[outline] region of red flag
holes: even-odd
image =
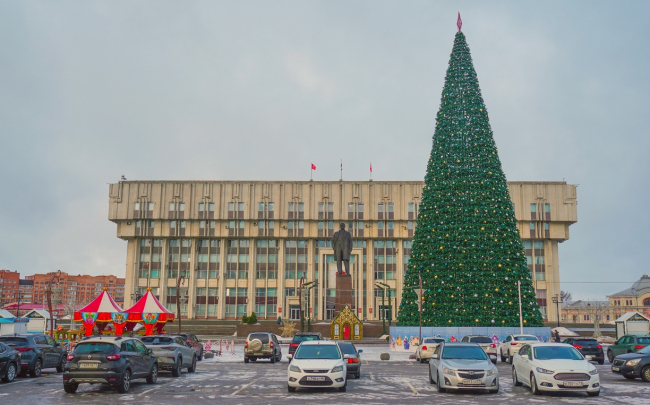
[[[316,167],[312,162],[311,166],[311,170],[316,170]]]
[[[370,162],[370,171],[372,174],[372,165]]]

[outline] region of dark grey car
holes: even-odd
[[[13,381],[18,372],[21,363],[20,356],[18,351],[0,342],[0,376],[3,382],[9,382]]]
[[[339,342],[338,344],[344,356],[345,355],[349,355],[346,366],[347,368],[347,374],[352,374],[355,379],[359,379],[361,374],[361,369],[360,354],[364,350],[357,350],[353,343],[345,342]]]
[[[57,372],[63,372],[66,362],[66,358],[67,352],[64,347],[55,342],[51,337],[44,334],[30,334],[27,335],[0,336],[0,341],[10,347],[18,351],[21,356],[20,372],[24,373],[28,373],[33,377],[40,377],[42,369],[51,368],[56,368]]]

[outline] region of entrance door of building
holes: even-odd
[[[290,309],[289,318],[292,320],[299,320],[300,318],[300,306],[298,305],[290,305]]]
[[[350,324],[345,323],[343,327],[343,339],[348,340],[350,340],[350,335],[351,329]]]
[[[335,306],[333,305],[327,305],[326,314],[326,319],[329,320],[333,320],[334,318]]]

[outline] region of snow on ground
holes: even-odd
[[[361,355],[361,360],[374,361],[380,361],[380,353],[390,353],[390,361],[409,361],[409,356],[413,353],[405,352],[391,352],[388,344],[384,345],[374,344],[355,344],[356,348],[363,351]],[[206,358],[203,362],[209,363],[214,362],[222,362],[226,363],[235,362],[243,362],[244,354],[244,345],[239,343],[235,343],[234,356],[228,348],[227,350],[224,344],[222,347],[222,356],[216,356],[210,359]],[[289,344],[282,344],[281,348],[283,355],[283,361],[287,361],[286,356],[289,349]],[[213,345],[213,350],[218,350],[219,346],[217,341],[217,345]]]

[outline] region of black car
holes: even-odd
[[[343,355],[347,355],[351,356],[347,360],[347,374],[352,374],[355,379],[359,379],[361,374],[361,370],[360,355],[364,350],[357,350],[354,344],[346,342],[339,342],[338,344]]]
[[[83,340],[78,343],[72,353],[67,356],[67,363],[63,379],[64,390],[68,393],[75,393],[80,383],[99,383],[117,386],[119,393],[126,393],[129,389],[134,378],[146,378],[147,384],[155,384],[158,376],[158,364],[157,357],[139,339],[126,337],[96,337]]]
[[[40,377],[42,369],[51,368],[56,368],[57,372],[63,372],[66,362],[66,358],[67,352],[64,347],[55,342],[50,336],[43,334],[28,334],[23,335],[0,336],[0,342],[18,351],[21,356],[21,362],[20,373],[28,373],[33,377]]]
[[[602,347],[596,339],[588,338],[576,337],[578,338],[568,338],[562,343],[566,343],[572,345],[584,356],[588,355],[592,356],[593,360],[598,362],[600,365],[604,364],[604,352]]]
[[[13,381],[18,372],[21,362],[20,355],[18,351],[0,342],[0,376],[3,382],[9,382]]]
[[[619,355],[615,357],[611,367],[613,373],[621,374],[628,379],[641,378],[646,382],[650,382],[650,346],[647,346],[634,353],[628,353]]]
[[[297,332],[294,336],[292,341],[289,346],[289,354],[294,355],[296,350],[301,342],[304,341],[320,340],[324,340],[322,334],[318,332]]]

